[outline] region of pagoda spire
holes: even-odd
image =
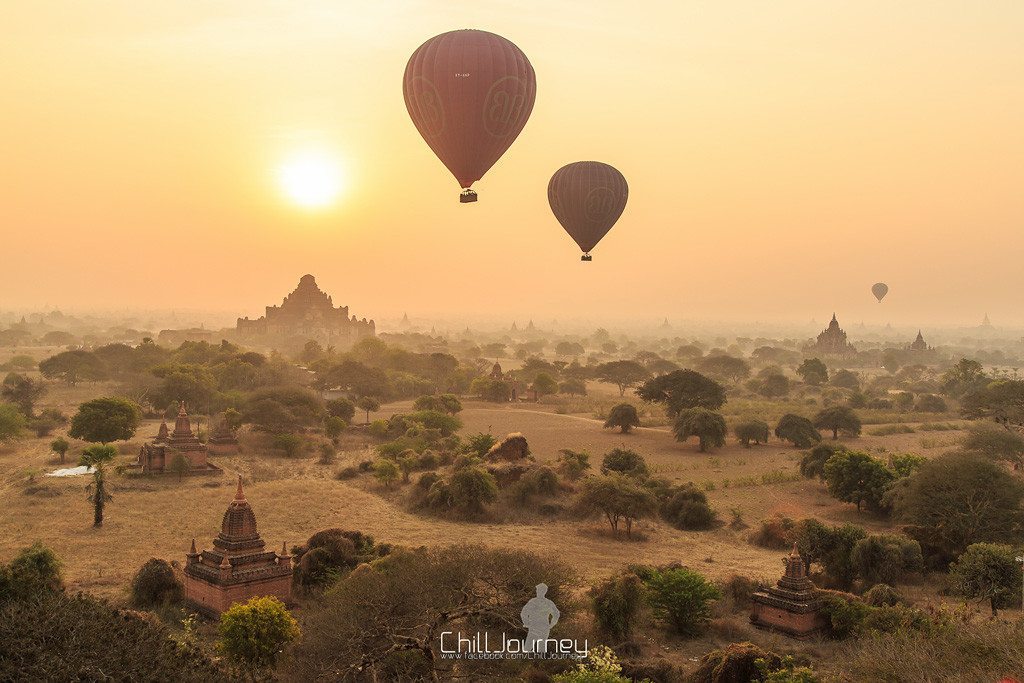
[[[237,474],[237,488],[235,496],[235,500],[241,501],[245,500],[242,484],[242,478],[241,474]]]

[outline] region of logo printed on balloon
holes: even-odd
[[[587,220],[595,222],[603,222],[615,208],[615,195],[614,191],[606,187],[594,187],[587,195],[584,201],[584,209]]]
[[[436,87],[431,81],[424,77],[418,76],[411,80],[410,87],[413,103],[421,115],[420,123],[422,127],[421,132],[424,137],[437,137],[445,128],[445,118],[444,107]]]
[[[506,76],[492,83],[485,99],[483,120],[486,131],[492,136],[501,137],[508,135],[511,129],[518,121],[527,101],[526,95],[528,86],[524,80],[515,76]]]

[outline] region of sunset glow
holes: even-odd
[[[305,209],[317,209],[326,207],[335,203],[343,189],[344,177],[340,166],[336,160],[321,152],[302,152],[289,157],[278,169],[277,177],[281,190],[291,202]]]

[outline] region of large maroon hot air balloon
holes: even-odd
[[[536,93],[535,71],[525,55],[515,44],[500,36],[481,30],[459,30],[445,33],[428,40],[413,53],[405,70],[403,88],[406,105],[414,124],[429,146],[464,188],[460,202],[476,201],[476,193],[469,189],[508,149],[525,125],[533,109]]]
[[[628,196],[628,185],[623,175],[611,165],[593,161],[582,161],[569,164],[556,171],[548,184],[548,198],[552,211],[559,222],[584,252],[581,261],[592,261],[590,252],[613,226],[624,211]]]

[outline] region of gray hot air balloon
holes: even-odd
[[[879,282],[874,284],[871,289],[872,293],[877,299],[879,304],[888,292],[889,289],[887,285],[884,283]]]

